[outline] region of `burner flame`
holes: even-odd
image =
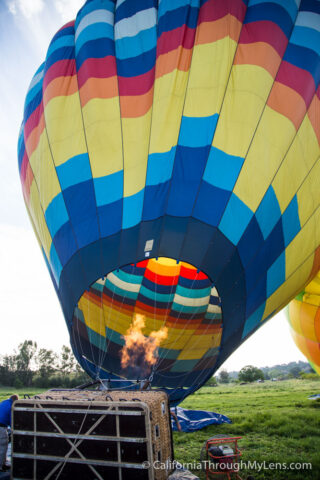
[[[148,337],[143,334],[142,331],[145,327],[145,317],[140,314],[136,314],[131,325],[124,336],[125,344],[122,349],[121,354],[121,368],[126,369],[131,368],[135,370],[135,374],[146,375],[153,365],[156,365],[158,349],[162,341],[166,339],[168,335],[168,331],[167,327],[161,327],[160,330],[151,332]]]

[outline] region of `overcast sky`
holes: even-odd
[[[11,353],[18,343],[26,339],[36,340],[40,346],[59,351],[62,345],[69,343],[68,334],[60,306],[39,248],[28,219],[23,200],[18,172],[16,146],[22,115],[25,95],[32,76],[44,59],[49,42],[56,31],[66,22],[74,18],[83,1],[79,0],[0,0],[0,48],[1,56],[0,91],[0,275],[0,320],[1,324],[0,343],[0,354]],[[248,364],[264,366],[304,359],[291,338],[285,314],[281,312],[266,324],[232,355],[225,363],[223,367],[229,370],[237,370]]]

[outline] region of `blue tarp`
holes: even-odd
[[[182,432],[191,432],[199,430],[209,425],[213,424],[232,423],[229,418],[221,414],[213,412],[194,410],[187,410],[180,407],[175,407],[177,408],[172,408],[172,412],[176,414],[178,418],[181,428]],[[178,431],[178,429],[175,421],[172,417],[172,425],[173,431]]]
[[[313,400],[317,400],[319,399],[320,401],[320,394],[315,394],[309,397],[308,398],[308,399]]]

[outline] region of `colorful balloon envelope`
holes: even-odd
[[[320,147],[320,2],[315,0],[251,0],[161,0],[87,0],[75,20],[62,27],[52,39],[44,62],[35,74],[27,95],[19,144],[19,166],[25,202],[64,313],[74,353],[82,366],[95,379],[149,379],[153,385],[167,389],[173,405],[204,384],[223,362],[250,335],[291,300],[319,270],[320,218]],[[130,332],[149,341],[132,354],[132,364],[124,366],[122,355]],[[150,343],[153,349],[149,360],[145,352]]]
[[[293,338],[296,344],[301,351],[307,358],[313,369],[320,375],[320,272],[316,276],[295,299],[290,302],[288,310],[289,316],[289,321]]]

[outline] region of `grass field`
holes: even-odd
[[[249,469],[241,471],[241,477],[246,480],[249,474],[255,479],[290,480],[320,480],[320,402],[307,400],[309,395],[320,392],[320,382],[304,380],[290,380],[281,382],[268,382],[243,386],[234,384],[226,385],[220,385],[216,388],[204,387],[184,401],[182,406],[186,408],[211,410],[226,415],[232,420],[232,424],[225,424],[218,426],[211,426],[194,433],[174,433],[175,459],[183,463],[189,463],[198,462],[202,444],[208,438],[216,434],[229,434],[243,437],[240,443],[244,462],[264,462],[267,466],[271,463],[286,463],[288,467],[292,463],[311,463],[312,469],[297,469],[293,470],[267,469],[261,470]],[[34,394],[40,391],[24,389],[19,392],[10,388],[0,388],[0,399],[6,398],[13,393],[23,393]]]

